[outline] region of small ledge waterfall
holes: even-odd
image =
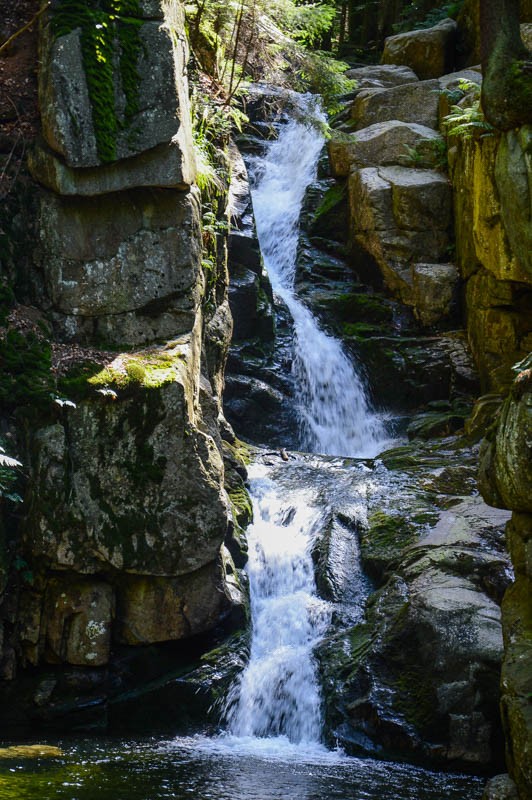
[[[255,521],[248,531],[250,548],[249,571],[252,619],[252,638],[249,663],[227,701],[229,730],[236,737],[286,737],[291,743],[319,743],[321,732],[320,694],[312,650],[329,625],[330,606],[317,597],[310,546],[323,519],[322,511],[312,504],[312,488],[288,490],[272,480],[266,467],[255,464],[250,473]],[[283,125],[278,139],[268,145],[266,154],[248,159],[255,217],[262,254],[275,293],[285,303],[293,319],[295,400],[301,429],[301,448],[314,453],[365,458],[377,455],[385,438],[383,424],[369,409],[363,385],[340,343],[321,329],[314,317],[295,295],[294,285],[300,214],[306,189],[315,178],[323,140],[319,124],[322,118],[313,98],[302,96],[300,118]]]

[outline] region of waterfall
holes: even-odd
[[[320,696],[312,650],[329,625],[330,606],[317,597],[311,551],[313,541],[324,516],[314,504],[311,490],[290,490],[271,479],[266,468],[256,463],[250,474],[250,489],[254,504],[254,522],[248,531],[250,557],[248,566],[252,620],[252,637],[249,663],[229,694],[226,715],[230,732],[237,737],[285,737],[292,743],[319,743],[321,727]],[[317,162],[324,143],[319,123],[324,119],[311,96],[301,96],[301,115],[282,126],[278,140],[268,144],[265,155],[248,159],[255,217],[262,254],[275,293],[285,303],[293,319],[295,400],[300,422],[302,448],[314,453],[364,457],[375,456],[384,437],[382,424],[369,409],[363,385],[340,343],[322,330],[311,313],[296,296],[294,283],[301,208],[307,187],[316,177]]]
[[[291,742],[319,742],[321,728],[320,699],[312,656],[312,647],[326,630],[330,616],[328,604],[317,598],[309,544],[312,540],[314,527],[319,523],[319,510],[311,507],[311,491],[280,492],[279,487],[268,476],[264,467],[253,465],[250,476],[253,488],[255,521],[248,532],[250,595],[253,626],[249,664],[230,696],[229,704],[235,703],[230,712],[230,730],[237,736],[267,736],[286,735]]]
[[[317,163],[324,141],[320,123],[325,119],[312,96],[300,96],[301,113],[282,127],[278,139],[270,143],[265,154],[248,160],[254,210],[261,251],[274,291],[288,307],[294,323],[294,348],[293,373],[295,380],[295,400],[301,428],[301,448],[322,454],[364,457],[374,457],[378,452],[385,436],[382,423],[369,409],[363,385],[340,342],[323,331],[307,307],[297,298],[294,287],[296,261],[299,233],[299,219],[306,188],[316,177]]]

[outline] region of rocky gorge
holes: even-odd
[[[469,17],[387,39],[381,65],[357,66],[348,73],[357,86],[336,118],[303,204],[295,269],[295,294],[363,369],[372,403],[383,416],[388,438],[377,459],[330,459],[301,455],[301,436],[294,404],[293,323],[288,307],[274,293],[262,260],[253,211],[252,163],[285,128],[293,110],[276,88],[252,86],[245,103],[250,122],[229,147],[230,179],[223,173],[218,218],[231,220],[230,232],[210,233],[197,178],[186,75],[187,45],[180,3],[130,2],[109,47],[127,39],[136,56],[135,71],[116,50],[109,78],[114,118],[95,123],[93,75],[84,55],[83,30],[52,10],[41,20],[39,94],[42,135],[30,153],[26,173],[1,214],[7,245],[3,250],[2,446],[24,465],[25,482],[5,484],[1,526],[2,724],[11,737],[39,729],[115,730],[142,724],[144,706],[179,728],[219,718],[208,706],[222,696],[247,659],[246,544],[241,530],[252,518],[245,482],[249,457],[288,467],[313,482],[321,516],[311,545],[318,595],[333,608],[329,627],[315,649],[327,741],[350,754],[493,774],[507,771],[489,783],[485,798],[526,798],[530,792],[530,396],[530,128],[460,130],[459,114],[477,106],[482,78],[476,51],[456,51]],[[236,440],[232,427],[247,441],[268,448],[267,455]],[[531,17],[521,12],[525,42]]]

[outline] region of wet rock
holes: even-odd
[[[508,774],[502,774],[491,778],[486,785],[482,798],[482,800],[519,800],[515,783]]]
[[[382,59],[384,64],[404,65],[410,67],[423,80],[438,77],[451,71],[454,65],[455,45],[457,34],[457,23],[451,19],[445,19],[433,27],[427,29],[410,31],[389,37],[385,41]]]
[[[396,120],[418,124],[436,130],[438,129],[438,98],[440,87],[438,80],[426,80],[420,82],[397,86],[382,90],[363,90],[356,96],[351,109],[351,116],[356,129],[359,130],[374,124],[392,120]]]
[[[437,132],[425,126],[414,123],[401,122],[397,120],[390,120],[380,123],[375,123],[352,134],[344,134],[333,136],[328,143],[328,150],[333,174],[337,177],[347,176],[353,168],[374,167],[390,165],[419,166],[430,168],[437,165],[438,155],[443,144],[443,139]]]
[[[499,607],[485,588],[503,575],[506,585],[510,578],[502,538],[507,513],[491,510],[477,498],[456,498],[440,511],[422,499],[419,489],[408,498],[402,497],[400,514],[396,506],[392,486],[387,487],[384,508],[378,505],[378,494],[371,503],[367,526],[362,526],[362,551],[377,568],[373,576],[381,583],[388,578],[382,589],[370,596],[364,622],[325,640],[317,653],[324,684],[327,722],[336,738],[352,753],[403,756],[417,753],[433,763],[485,765],[501,759],[498,718],[498,686],[502,641]],[[428,475],[430,458],[439,459],[436,447],[430,447],[412,460],[407,472]],[[460,458],[457,452],[447,463],[451,471],[459,468]],[[405,479],[398,476],[398,486],[405,487]],[[459,490],[465,482],[458,476]]]
[[[242,437],[255,443],[263,443],[268,446],[282,446],[292,448],[297,447],[297,424],[294,410],[287,403],[286,389],[280,389],[265,381],[254,377],[231,372],[227,378],[224,399],[224,407],[227,418],[237,429]],[[273,373],[269,378],[275,380]]]
[[[532,709],[530,701],[532,690],[532,678],[529,666],[532,655],[532,605],[530,599],[532,595],[532,583],[529,560],[526,573],[517,574],[516,581],[506,592],[503,602],[503,625],[505,640],[505,655],[501,678],[501,713],[507,741],[507,762],[509,771],[517,786],[519,797],[527,798],[532,788]],[[526,536],[530,552],[529,540],[532,536],[532,524],[529,516]]]
[[[257,337],[261,340],[272,342],[274,335],[275,324],[272,305],[265,291],[261,286],[261,281],[255,272],[234,264],[231,271],[231,278],[229,290],[229,301],[233,319],[234,329],[233,335],[235,340],[242,340]]]
[[[430,439],[440,437],[450,436],[463,428],[465,420],[469,412],[470,407],[466,404],[457,402],[453,407],[449,404],[448,408],[434,410],[418,414],[414,418],[407,427],[407,434],[410,439],[418,438],[423,439]]]
[[[358,89],[375,88],[389,88],[393,86],[401,85],[418,82],[419,78],[410,67],[393,64],[383,64],[379,65],[372,65],[351,69],[346,71],[345,76],[353,80],[356,80]]]

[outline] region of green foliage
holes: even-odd
[[[139,0],[59,0],[54,7],[52,18],[52,29],[55,37],[61,37],[79,28],[81,32],[81,43],[83,62],[91,104],[98,154],[102,162],[107,163],[116,159],[116,141],[120,130],[126,128],[138,111],[138,93],[139,77],[137,66],[142,50],[142,44],[139,32],[141,25]],[[119,50],[120,78],[126,101],[123,121],[118,119],[115,107],[115,80],[114,59],[117,46]]]
[[[12,502],[19,503],[23,501],[19,494],[13,491],[15,485],[18,478],[17,471],[22,466],[21,462],[14,458],[7,455],[3,446],[0,446],[0,496]]]
[[[289,0],[277,3],[278,10],[275,16],[276,21],[280,22],[282,29],[288,33],[292,38],[307,47],[313,46],[318,41],[328,32],[332,25],[336,15],[336,9],[334,3],[316,3],[300,4],[294,3]]]
[[[483,138],[493,135],[495,129],[485,118],[480,103],[480,98],[474,100],[470,106],[465,107],[457,105],[453,105],[448,115],[444,117],[442,124],[448,136],[458,136],[465,139],[478,138]]]
[[[49,342],[33,332],[23,333],[15,329],[2,329],[0,337],[0,403],[6,409],[10,410],[22,405],[49,403],[50,395],[53,388],[53,382],[51,370],[51,348]]]
[[[222,179],[226,159],[224,152],[225,147],[230,135],[234,130],[241,131],[248,118],[242,110],[236,106],[224,103],[216,102],[207,94],[195,88],[192,94],[193,131],[197,168],[196,182],[205,197],[210,198],[219,195],[224,191],[224,183]]]
[[[347,183],[337,183],[330,187],[325,193],[318,207],[314,213],[313,220],[313,224],[322,217],[330,212],[344,200],[347,194]]]
[[[23,582],[29,585],[33,585],[34,579],[34,575],[28,564],[25,559],[18,556],[14,559],[13,565],[14,569],[18,572]]]
[[[445,3],[427,12],[425,3],[413,2],[407,3],[401,14],[401,18],[393,27],[395,32],[403,32],[414,29],[422,29],[432,27],[446,18],[456,18],[460,12],[464,4],[464,0],[458,0],[458,2]]]
[[[344,106],[341,101],[341,96],[352,92],[356,87],[356,82],[348,78],[344,74],[349,65],[337,59],[322,51],[306,52],[300,54],[300,66],[297,72],[292,74],[291,82],[294,89],[301,91],[310,91],[321,96],[325,110],[332,116],[342,110]]]
[[[446,172],[448,167],[447,154],[447,146],[444,139],[425,139],[414,147],[404,145],[406,153],[404,159],[405,163],[414,167],[425,168],[435,168]]]
[[[467,80],[460,80],[457,88],[443,91],[453,104],[450,111],[442,121],[442,126],[447,136],[458,136],[465,139],[476,138],[482,138],[493,135],[494,128],[485,118],[481,107],[480,90],[480,84]],[[461,101],[461,105],[456,104]]]

